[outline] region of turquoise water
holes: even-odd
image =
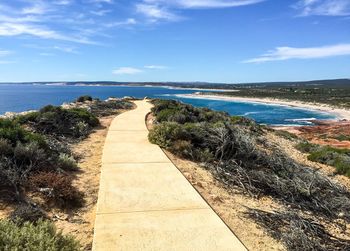
[[[207,107],[216,110],[225,111],[233,115],[240,115],[249,117],[254,119],[259,123],[271,125],[306,125],[311,123],[303,119],[331,119],[336,117],[329,114],[302,109],[292,108],[284,106],[267,105],[255,103],[237,102],[214,100],[186,98],[175,96],[181,94],[192,94],[195,90],[183,90],[158,87],[133,87],[111,86],[63,86],[41,85],[0,84],[0,114],[10,111],[15,112],[37,109],[49,104],[57,105],[74,100],[81,95],[90,95],[101,99],[105,99],[112,96],[117,97],[132,96],[138,98],[150,97],[155,98],[177,99],[195,106],[202,107]]]

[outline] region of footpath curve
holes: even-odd
[[[242,251],[247,250],[231,231],[211,208],[167,157],[159,147],[148,142],[148,131],[145,124],[145,117],[152,107],[146,100],[142,101],[135,101],[137,108],[117,116],[113,121],[109,129],[106,139],[103,153],[99,195],[97,205],[93,246],[94,251],[138,250],[167,251],[171,250],[188,251],[224,251],[229,250]]]

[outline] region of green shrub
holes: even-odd
[[[17,165],[20,166],[27,166],[31,165],[32,169],[42,167],[46,162],[47,164],[47,155],[46,155],[44,150],[40,148],[40,147],[37,142],[33,142],[26,144],[18,143],[14,149],[14,159]]]
[[[99,124],[99,119],[91,113],[85,109],[78,108],[66,109],[59,107],[48,105],[39,110],[35,115],[29,115],[21,117],[17,120],[24,124],[28,123],[34,130],[40,133],[49,135],[62,136],[77,138],[83,137],[87,135],[91,129]]]
[[[350,177],[350,157],[348,156],[343,155],[339,155],[336,157],[335,158],[333,162],[333,165],[336,169],[337,173],[345,175],[349,177]]]
[[[315,144],[313,144],[309,142],[302,142],[298,144],[294,147],[300,151],[304,153],[309,153],[318,149],[319,149],[319,146]]]
[[[113,100],[111,99],[107,101],[94,100],[94,102],[90,103],[89,106],[89,111],[96,116],[107,116],[116,114],[122,110],[128,110],[133,108],[134,106],[135,105],[131,102],[123,100]]]
[[[215,112],[207,108],[198,108],[172,100],[153,100],[154,108],[153,106],[152,111],[156,116],[157,122],[176,122],[182,124],[187,123],[210,122],[216,123],[217,122],[229,121],[230,117],[227,113],[223,112]]]
[[[0,119],[0,138],[7,140],[10,143],[14,146],[19,142],[24,143],[36,142],[42,147],[46,147],[46,143],[44,137],[38,134],[32,133],[23,129],[19,124],[14,121],[7,119]]]
[[[316,150],[310,152],[310,154],[308,157],[309,160],[333,166],[336,168],[337,173],[346,175],[350,177],[350,150],[346,149],[339,149],[328,146],[323,146]]]
[[[170,151],[174,153],[176,153],[181,157],[188,158],[192,158],[193,156],[193,147],[191,143],[191,141],[185,140],[177,140],[173,142],[171,148],[170,146]]]
[[[346,176],[350,177],[350,149],[343,149],[335,148],[328,146],[323,146],[306,142],[302,142],[295,147],[302,152],[309,153],[308,158],[311,161],[329,165],[335,167],[337,173],[346,175]]]
[[[277,136],[287,139],[292,141],[298,139],[298,136],[294,134],[287,131],[281,130],[278,130],[274,131]]]
[[[183,134],[182,126],[174,122],[166,122],[155,126],[150,132],[148,137],[151,143],[156,144],[164,148],[168,149],[172,145],[172,141],[175,139],[181,138],[181,134]]]
[[[99,125],[99,121],[97,117],[96,117],[85,109],[77,108],[74,108],[66,110],[70,116],[75,117],[75,119],[80,120],[83,122],[87,123],[89,126],[94,127],[98,125]]]
[[[81,96],[77,98],[76,102],[79,102],[92,101],[93,99],[91,96],[87,95],[83,96]]]
[[[14,119],[14,121],[20,124],[23,124],[27,122],[28,121],[35,121],[38,116],[39,116],[39,112],[32,112],[22,115],[16,116]]]
[[[12,145],[9,142],[9,141],[3,138],[0,138],[0,157],[1,155],[5,156],[10,155],[13,153],[13,149]]]
[[[4,250],[13,251],[22,250],[55,251],[76,251],[80,250],[80,246],[78,242],[72,237],[63,235],[62,233],[57,231],[53,224],[47,221],[40,220],[35,224],[27,222],[21,225],[17,225],[17,224],[11,221],[7,220],[0,220],[0,250]]]
[[[350,135],[347,135],[341,134],[335,137],[334,138],[340,141],[350,141]]]
[[[78,170],[78,166],[74,158],[71,156],[67,154],[63,153],[62,152],[59,156],[58,161],[58,166],[62,169],[66,171],[76,171]]]

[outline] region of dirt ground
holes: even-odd
[[[71,234],[79,240],[84,250],[91,250],[92,245],[95,216],[95,212],[98,195],[102,155],[104,141],[108,131],[109,126],[115,116],[104,117],[100,119],[101,125],[99,128],[95,129],[93,133],[90,134],[88,138],[73,146],[74,153],[82,157],[81,158],[78,163],[80,170],[74,182],[74,185],[84,192],[85,203],[84,207],[73,212],[62,212],[57,210],[51,211],[51,216],[54,221],[57,228],[61,229],[64,233]]]

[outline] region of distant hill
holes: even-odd
[[[284,87],[309,87],[314,86],[320,88],[324,87],[341,88],[350,88],[350,79],[331,79],[329,80],[298,81],[278,82],[267,82],[245,83],[219,83],[197,82],[126,82],[104,81],[85,81],[63,82],[18,82],[15,84],[37,84],[60,85],[117,85],[140,86],[168,86],[180,88],[204,88],[208,89],[212,88],[219,89],[225,89],[248,88],[265,88],[271,87],[275,88],[279,86]]]

